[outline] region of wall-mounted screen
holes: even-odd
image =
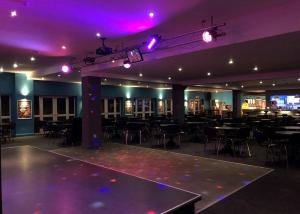
[[[277,107],[278,109],[287,110],[300,110],[300,95],[273,95],[275,96],[271,96],[272,107],[274,108]]]

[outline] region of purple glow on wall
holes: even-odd
[[[153,46],[154,46],[157,41],[157,39],[153,37],[150,41],[150,42],[147,47],[148,47],[149,50],[151,50]]]

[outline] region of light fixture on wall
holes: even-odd
[[[64,73],[68,73],[70,70],[70,66],[65,64],[61,67],[61,71]]]

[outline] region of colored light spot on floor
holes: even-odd
[[[146,213],[148,214],[158,214],[154,211],[151,210]]]
[[[104,203],[100,201],[95,201],[97,202],[94,202],[91,204],[90,205],[91,208],[96,209],[104,207]]]
[[[168,186],[164,184],[160,184],[162,183],[158,184],[158,188],[161,190],[169,189],[168,188]]]
[[[225,197],[224,195],[221,195],[217,197],[216,200],[219,201],[223,200]]]
[[[241,182],[245,185],[247,185],[251,183],[251,181],[248,181],[246,180]]]
[[[99,190],[100,193],[109,193],[110,191],[111,190],[107,187],[100,187]]]
[[[113,178],[114,179],[110,179],[111,184],[112,183],[116,183],[117,181],[117,179]]]

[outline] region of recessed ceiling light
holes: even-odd
[[[97,34],[96,32],[96,37],[100,38],[101,36],[102,35],[98,32]]]
[[[244,88],[244,85],[241,85],[241,88]]]
[[[31,61],[35,61],[36,60],[35,57],[32,56],[30,59]]]
[[[60,73],[59,75],[58,73],[57,77],[61,77]]]
[[[143,74],[141,73],[139,73],[139,77],[143,77]]]
[[[168,80],[171,80],[172,78],[173,77],[168,77]]]
[[[150,18],[153,18],[155,16],[154,12],[149,12],[149,14],[148,14]]]
[[[274,83],[271,85],[274,87],[277,85]]]
[[[18,66],[17,62],[16,64],[15,62],[13,65],[13,68],[17,68]]]
[[[64,44],[61,48],[64,50],[68,49],[67,48]]]
[[[181,67],[179,67],[178,70],[180,72],[184,69]]]
[[[14,10],[13,11],[12,10],[10,14],[11,16],[12,17],[16,17],[17,16],[17,12],[18,11]]]
[[[253,69],[254,71],[258,71],[258,66],[255,66]]]
[[[208,71],[207,76],[211,76],[211,72],[209,72]]]
[[[259,84],[263,84],[263,81],[260,81]]]
[[[234,60],[232,59],[231,58],[228,62],[228,64],[234,64]]]

